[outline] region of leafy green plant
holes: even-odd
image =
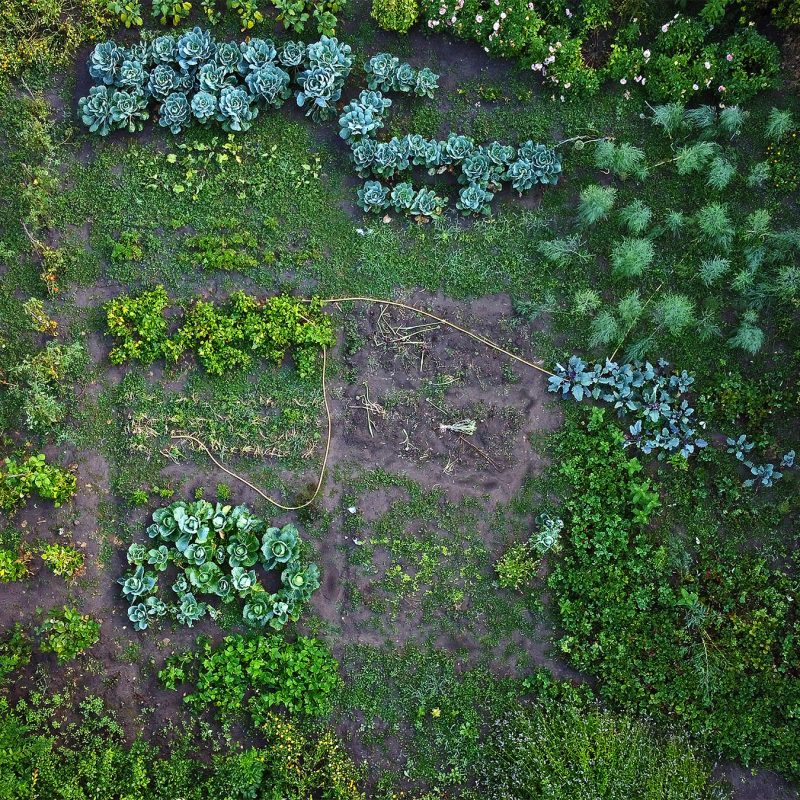
[[[44,547],[40,554],[45,566],[56,576],[68,578],[74,578],[84,570],[85,564],[84,555],[78,550],[71,546],[54,543]]]
[[[385,30],[405,33],[412,27],[419,17],[420,10],[417,0],[372,0],[371,15],[378,25]]]
[[[176,361],[181,352],[180,346],[170,339],[168,333],[168,322],[163,313],[170,301],[163,286],[159,285],[152,290],[143,292],[138,297],[122,296],[109,301],[105,307],[108,332],[117,339],[117,343],[109,354],[110,361],[115,364],[120,364],[127,360],[134,359],[148,363],[162,357]]]
[[[52,501],[57,508],[76,494],[77,482],[74,472],[47,463],[45,454],[29,455],[19,454],[6,457],[0,470],[0,510],[13,511],[19,508],[35,492],[43,499]]]
[[[17,623],[5,630],[0,638],[0,685],[4,684],[8,676],[27,665],[30,661],[32,652],[31,643],[21,624]]]
[[[30,554],[21,546],[14,547],[0,546],[0,583],[18,582],[25,579],[30,573],[28,566],[30,559]]]
[[[88,615],[82,614],[76,609],[65,605],[60,610],[54,609],[50,612],[37,630],[37,634],[41,637],[40,648],[43,652],[51,652],[55,654],[59,664],[72,660],[95,644],[100,639],[100,624]]]
[[[607,217],[614,205],[616,198],[616,189],[612,187],[593,185],[585,188],[580,194],[580,203],[578,213],[578,221],[584,225],[593,225]]]

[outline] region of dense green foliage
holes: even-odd
[[[77,492],[77,480],[74,472],[48,463],[45,454],[32,455],[22,452],[5,457],[0,468],[0,510],[7,512],[15,511],[24,504],[34,493],[44,500],[50,500],[57,507],[68,501]]]
[[[186,311],[177,334],[170,338],[168,334],[168,323],[164,313],[170,302],[162,285],[134,297],[121,297],[109,302],[106,307],[108,332],[119,340],[109,356],[113,364],[135,359],[148,363],[163,357],[174,360],[187,349],[194,350],[208,373],[221,376],[233,370],[249,367],[254,357],[264,357],[279,364],[290,351],[301,376],[314,375],[319,348],[333,346],[334,340],[331,319],[321,311],[322,305],[318,297],[305,301],[283,295],[261,300],[241,292],[235,292],[227,304],[218,306],[211,302],[198,300]]]
[[[679,505],[692,539],[684,543],[666,537],[663,525],[653,532],[636,513],[637,486],[641,485],[641,466],[622,451],[623,435],[598,408],[577,422],[569,419],[553,450],[560,480],[570,489],[562,511],[568,536],[563,555],[554,565],[548,580],[565,634],[558,645],[577,668],[599,676],[599,694],[615,704],[659,719],[679,721],[717,751],[748,763],[764,763],[789,774],[799,775],[797,726],[794,717],[800,696],[792,665],[797,660],[799,622],[792,598],[797,592],[797,577],[769,566],[757,554],[737,553],[735,547],[725,546],[719,522],[707,506],[705,490],[699,488]]]
[[[710,769],[693,754],[687,741],[677,736],[662,740],[644,723],[625,717],[619,717],[597,709],[582,710],[570,705],[551,703],[543,707],[513,712],[494,723],[487,737],[488,747],[480,782],[489,797],[505,800],[571,800],[589,795],[600,798],[640,798],[644,800],[720,800],[726,796],[725,790],[710,783]]]
[[[271,717],[264,730],[265,744],[246,748],[227,748],[207,762],[197,757],[198,740],[187,734],[173,740],[167,753],[139,738],[127,745],[120,724],[105,710],[101,699],[88,697],[77,704],[78,719],[65,724],[61,721],[66,695],[48,697],[38,694],[14,705],[0,697],[0,795],[6,800],[24,800],[36,796],[65,800],[111,800],[122,797],[134,800],[230,800],[319,797],[328,800],[364,800],[357,786],[357,769],[332,731],[307,732],[292,722]]]
[[[160,680],[167,688],[174,689],[181,683],[192,683],[194,691],[185,695],[184,700],[196,713],[213,708],[223,717],[235,716],[248,708],[255,725],[261,726],[269,721],[274,708],[282,708],[293,714],[326,716],[330,713],[340,682],[337,663],[324,643],[317,639],[302,637],[291,643],[278,635],[244,636],[227,636],[216,648],[207,638],[200,637],[192,654],[171,656],[159,674]]]

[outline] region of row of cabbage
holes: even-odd
[[[290,40],[278,46],[270,39],[252,38],[245,42],[217,42],[210,32],[197,27],[179,36],[165,35],[124,47],[110,41],[97,44],[89,57],[89,71],[96,84],[79,102],[80,117],[90,131],[104,136],[115,130],[140,131],[155,109],[160,125],[177,135],[194,123],[204,126],[217,122],[228,132],[246,131],[261,110],[280,107],[294,94],[297,104],[317,123],[332,118],[354,64],[350,46],[326,35],[310,45]],[[492,200],[506,182],[521,195],[538,184],[555,184],[561,171],[561,160],[554,149],[529,141],[516,148],[496,142],[480,146],[469,137],[451,132],[446,140],[427,139],[416,133],[379,142],[376,136],[392,103],[384,91],[433,98],[440,77],[427,67],[418,70],[388,53],[377,53],[363,66],[369,88],[343,107],[339,117],[340,137],[349,144],[355,171],[366,180],[357,193],[359,205],[367,212],[382,212],[390,208],[424,221],[442,215],[449,201],[428,187],[415,188],[408,178],[416,166],[431,174],[456,173],[461,186],[456,206],[463,214],[489,215]]]

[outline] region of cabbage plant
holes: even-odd
[[[118,583],[122,586],[122,594],[128,601],[132,601],[137,598],[148,594],[152,591],[156,584],[157,579],[155,574],[150,572],[146,572],[143,566],[139,566],[131,573],[129,573],[118,579]]]
[[[378,212],[388,207],[389,203],[389,188],[384,186],[378,181],[371,181],[367,180],[362,187],[357,190],[357,201],[359,206],[366,212]]]
[[[198,68],[214,57],[216,46],[213,37],[210,32],[197,26],[184,34],[177,40],[177,61],[182,70],[188,70]]]
[[[371,57],[365,64],[364,69],[367,79],[368,88],[371,90],[377,90],[385,92],[393,90],[396,70],[400,63],[398,58],[386,52],[382,52]]]
[[[404,93],[411,93],[414,89],[416,85],[417,75],[416,70],[407,63],[402,63],[396,67],[392,80],[392,89]]]
[[[126,58],[122,63],[116,76],[115,84],[119,87],[123,89],[144,91],[146,81],[148,76],[141,61]]]
[[[197,83],[200,91],[215,94],[219,93],[224,86],[235,84],[235,79],[228,68],[223,65],[215,63],[207,63],[200,68],[197,74]]]
[[[315,121],[321,121],[328,118],[332,115],[335,104],[341,97],[341,83],[335,72],[328,67],[319,67],[303,71],[298,77],[301,88],[296,97],[298,107],[307,107],[306,115],[311,117]]]
[[[198,91],[193,97],[191,103],[191,109],[194,117],[199,123],[204,125],[215,119],[218,112],[218,103],[216,95],[206,91]]]
[[[224,69],[227,73],[232,73],[236,71],[241,59],[241,49],[239,44],[233,40],[228,42],[221,42],[217,43],[213,59],[213,64]]]
[[[433,99],[435,92],[438,88],[439,75],[428,68],[424,67],[417,72],[413,89],[415,95],[428,98]]]
[[[399,213],[405,213],[409,212],[413,203],[416,193],[416,191],[411,183],[407,182],[400,182],[391,191],[390,199],[393,208]]]
[[[147,91],[155,100],[163,100],[179,86],[180,82],[180,76],[173,67],[165,64],[158,64],[150,73],[147,85]]]
[[[217,120],[221,122],[223,130],[230,132],[246,131],[251,127],[252,121],[258,116],[258,109],[254,103],[254,99],[245,89],[226,85],[221,91],[218,102]]]
[[[490,205],[494,195],[478,184],[473,183],[460,190],[459,198],[455,206],[465,215],[487,215],[491,213]]]
[[[96,44],[89,57],[88,64],[91,77],[107,86],[113,85],[117,79],[122,65],[125,60],[125,51],[110,40]]]
[[[359,140],[351,140],[351,157],[355,170],[360,177],[366,177],[370,172],[374,163],[377,150],[377,144],[375,140],[371,139],[363,139]]]
[[[105,136],[109,133],[114,123],[111,105],[111,100],[107,85],[90,87],[89,95],[81,98],[78,103],[78,109],[82,122],[89,128],[90,132]]]
[[[148,101],[144,94],[141,90],[130,91],[118,90],[111,95],[110,108],[113,126],[119,129],[124,129],[131,133],[142,130],[145,122],[149,118]]]
[[[302,65],[306,56],[306,46],[303,42],[291,41],[286,41],[283,45],[278,53],[278,61],[283,67],[290,68],[296,68]]]
[[[425,221],[436,218],[441,216],[446,205],[445,199],[437,195],[433,190],[425,188],[421,188],[417,193],[412,203],[410,211],[411,215]]]
[[[150,60],[155,65],[162,64],[169,65],[176,64],[178,56],[177,44],[174,36],[170,35],[162,35],[154,39],[149,48]]]
[[[241,56],[237,68],[240,74],[244,76],[248,75],[252,70],[264,67],[274,62],[277,54],[273,41],[269,39],[253,38],[248,42],[241,44]]]
[[[253,96],[270,106],[277,108],[281,107],[286,99],[292,95],[289,87],[290,75],[275,64],[270,64],[252,69],[246,77],[246,82]]]
[[[373,115],[371,111],[360,106],[346,110],[353,104],[349,104],[349,106],[345,107],[345,112],[339,118],[339,136],[346,141],[350,139],[363,138],[368,136],[383,125],[380,119],[376,119]]]
[[[334,75],[343,80],[351,71],[353,60],[351,56],[351,47],[345,43],[340,43],[336,37],[322,35],[318,41],[308,45],[306,51],[306,62],[311,69],[325,69],[331,71]]]
[[[273,569],[279,564],[285,564],[292,560],[296,557],[299,545],[299,535],[295,526],[288,524],[281,528],[269,527],[262,537],[261,551],[263,564],[266,569]]]

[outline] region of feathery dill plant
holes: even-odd
[[[763,329],[757,325],[758,319],[758,313],[750,308],[744,315],[733,336],[729,338],[728,343],[731,347],[741,349],[754,356],[760,350],[763,345],[765,335]]]
[[[652,216],[652,210],[640,200],[636,199],[618,211],[618,215],[621,221],[627,228],[631,234],[638,235],[644,232],[650,223]]]
[[[655,253],[652,241],[644,238],[625,238],[613,246],[610,256],[614,277],[639,277],[648,269],[654,258]]]
[[[654,303],[652,315],[654,321],[658,327],[666,330],[669,334],[674,336],[679,334],[694,322],[694,302],[684,295],[677,293],[666,293]]]
[[[592,225],[607,217],[614,205],[617,193],[616,189],[610,186],[590,185],[581,191],[578,213],[578,221],[583,225]]]

